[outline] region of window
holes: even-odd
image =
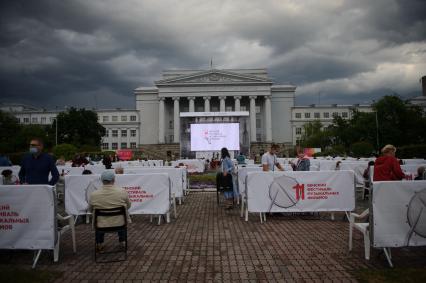
[[[132,137],[136,137],[136,130],[130,130],[130,136]]]
[[[169,129],[173,129],[174,128],[174,124],[172,120],[170,120],[169,123]]]
[[[136,142],[131,142],[130,144],[130,148],[133,149],[137,148],[136,147]]]
[[[127,137],[127,130],[121,130],[121,137]]]
[[[103,116],[103,122],[108,122],[109,120],[109,116]]]
[[[121,121],[123,122],[127,121],[127,116],[121,116]]]
[[[301,117],[301,113],[295,113],[295,118],[300,119]]]
[[[233,111],[233,107],[231,106],[226,106],[225,111],[227,112],[229,112]]]
[[[46,117],[41,117],[41,124],[46,124]]]
[[[315,112],[314,114],[314,118],[319,119],[320,117],[320,113],[319,112]]]
[[[256,128],[261,128],[261,120],[260,119],[256,119]]]
[[[296,133],[297,135],[301,135],[302,132],[302,128],[298,127],[296,127]]]
[[[54,123],[53,122],[56,117],[50,117],[49,121],[50,119],[50,123]]]
[[[342,117],[344,118],[348,118],[348,112],[342,112]]]
[[[112,143],[111,149],[114,150],[118,149],[118,143]]]
[[[247,107],[245,106],[240,106],[240,111],[247,111]]]
[[[118,130],[112,130],[112,137],[118,137]]]
[[[333,112],[332,115],[332,117],[338,117],[339,115],[339,113],[337,112]]]
[[[109,130],[106,130],[105,133],[105,137],[109,137]]]
[[[130,117],[130,121],[136,121],[136,115],[131,115]]]
[[[109,148],[109,144],[107,143],[102,143],[102,148],[103,150],[107,150]]]
[[[23,122],[25,123],[29,123],[29,118],[23,118]]]
[[[118,116],[112,116],[112,120],[113,122],[117,122],[118,120]]]
[[[310,113],[304,113],[304,117],[306,118],[310,118]]]
[[[123,142],[125,143],[121,143],[121,147],[119,148],[123,149],[126,149],[127,147],[127,143]]]
[[[256,113],[261,113],[261,107],[260,106],[256,106],[255,109]]]
[[[174,139],[174,135],[169,135],[169,142],[172,143],[173,143]]]
[[[38,118],[37,117],[33,117],[32,119],[32,123],[38,123]]]
[[[324,112],[323,115],[324,118],[329,118],[329,112]]]
[[[257,141],[261,141],[262,138],[260,137],[262,137],[261,134],[256,134],[256,139]]]

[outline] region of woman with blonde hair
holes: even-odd
[[[382,148],[381,153],[382,151],[382,156],[376,159],[374,167],[374,181],[389,181],[402,180],[405,176],[401,169],[398,159],[395,157],[396,149],[397,148],[389,144]]]

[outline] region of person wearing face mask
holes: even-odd
[[[21,163],[21,168],[19,172],[19,179],[21,184],[40,184],[55,185],[59,178],[59,173],[52,157],[48,154],[43,152],[43,141],[38,138],[33,138],[30,142],[29,154],[25,155]],[[49,181],[49,173],[52,177]]]

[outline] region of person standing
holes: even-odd
[[[56,184],[59,178],[59,173],[52,157],[48,154],[43,151],[44,144],[42,140],[38,138],[33,138],[30,142],[29,154],[25,155],[21,163],[21,168],[19,172],[19,179],[21,184],[46,184],[52,186]],[[52,177],[49,181],[49,173]]]
[[[230,188],[230,190],[224,191],[224,196],[226,200],[226,209],[232,209],[233,205],[234,192],[234,188],[232,174],[234,169],[234,165],[232,160],[231,160],[229,152],[226,148],[222,148],[221,151],[221,165],[220,180],[216,180],[221,183],[220,186],[226,187]]]
[[[277,160],[277,158],[276,154],[279,150],[280,146],[276,144],[272,144],[270,148],[270,150],[263,154],[261,160],[263,171],[275,171],[275,167],[279,169],[277,170],[284,171],[283,167],[281,165]]]
[[[375,160],[373,180],[376,181],[389,181],[402,180],[405,176],[401,169],[398,159],[395,157],[396,149],[397,148],[389,144],[382,148],[381,153],[382,151],[382,156],[381,156]]]

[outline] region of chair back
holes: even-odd
[[[125,206],[121,206],[119,207],[107,209],[94,209],[94,224],[95,230],[107,232],[108,231],[116,231],[126,229],[127,225],[127,217],[126,208]],[[110,217],[116,217],[118,216],[122,216],[123,218],[123,225],[115,226],[102,227],[98,227],[98,217],[102,217],[104,219]]]

